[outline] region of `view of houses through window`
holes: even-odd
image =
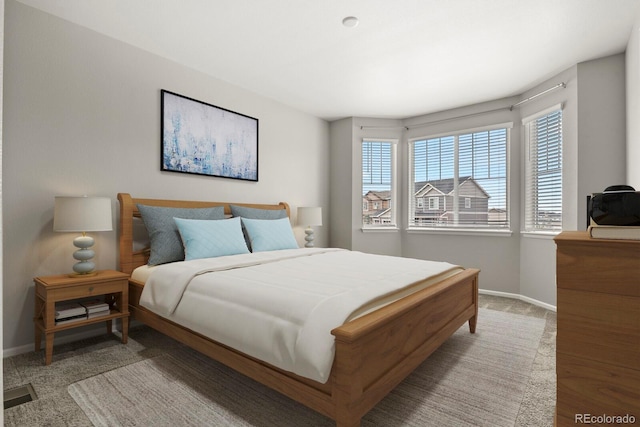
[[[507,152],[508,132],[506,128],[431,138],[417,139],[410,142],[411,161],[409,223],[412,227],[509,228],[509,221],[507,199]]]
[[[395,141],[372,140],[363,140],[362,145],[362,217],[363,227],[374,227],[395,226],[394,197],[395,153],[396,145]]]
[[[507,161],[508,129],[500,128],[478,132],[455,134],[439,137],[410,140],[409,223],[409,227],[452,227],[501,229],[509,227],[507,184]],[[375,227],[395,225],[393,178],[395,172],[394,143],[385,141],[362,141],[362,221],[364,227]]]

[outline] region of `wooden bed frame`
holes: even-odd
[[[460,273],[332,330],[335,340],[335,358],[329,380],[324,384],[281,370],[230,348],[152,313],[139,305],[143,284],[129,280],[129,305],[133,318],[181,342],[206,355],[336,421],[338,427],[360,426],[361,417],[369,411],[468,320],[470,333],[475,333],[478,310],[478,269],[467,269]],[[229,203],[132,198],[128,193],[119,193],[120,213],[119,242],[121,271],[130,275],[136,267],[146,264],[149,254],[148,250],[133,252],[134,217],[140,217],[136,204],[171,207],[201,207],[224,206],[226,214],[230,214]],[[289,215],[289,206],[285,203],[274,205],[237,203],[237,205],[266,209],[285,209]]]

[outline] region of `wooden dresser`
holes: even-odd
[[[587,232],[563,232],[555,238],[557,249],[557,347],[556,355],[557,391],[556,421],[558,426],[585,424],[585,417],[591,417],[591,424],[613,424],[607,416],[634,416],[636,425],[640,423],[640,241],[591,239]]]

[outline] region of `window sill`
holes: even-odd
[[[528,238],[539,239],[544,239],[549,240],[554,239],[557,235],[561,233],[560,231],[554,232],[545,231],[545,232],[539,231],[541,232],[529,232],[521,231],[520,233],[522,237]]]
[[[490,230],[476,229],[454,228],[421,228],[414,227],[412,228],[407,228],[406,231],[411,234],[429,234],[452,235],[462,235],[506,237],[512,236],[513,232],[510,230]]]
[[[387,227],[362,227],[361,230],[363,233],[376,232],[398,232],[399,230],[400,229],[395,226],[391,226]]]

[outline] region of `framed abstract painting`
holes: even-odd
[[[253,181],[258,181],[258,119],[167,91],[161,89],[161,170]]]

